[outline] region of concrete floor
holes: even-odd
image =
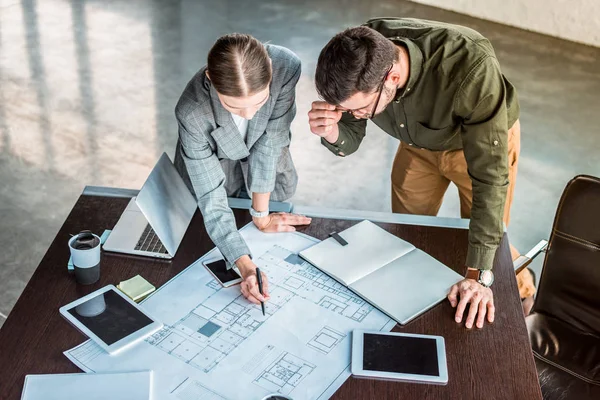
[[[135,1],[0,0],[0,257],[0,325],[4,321],[85,184],[139,188],[159,155],[165,150],[173,157],[177,131],[172,109],[187,81],[205,62],[207,51],[218,36],[235,31],[251,33],[261,40],[289,47],[303,59],[303,73],[297,88],[298,115],[293,124],[292,152],[301,178],[294,202],[298,204],[382,211],[390,211],[389,171],[398,143],[373,126],[357,155],[338,160],[322,147],[307,127],[307,112],[316,95],[312,79],[319,50],[336,33],[346,27],[362,23],[371,16],[409,16],[463,24],[478,30],[493,41],[504,72],[517,87],[521,99],[522,153],[509,233],[513,243],[524,252],[539,240],[548,236],[559,197],[567,181],[580,172],[600,176],[600,142],[598,138],[600,87],[600,49],[591,48],[401,0],[287,1],[230,0],[216,1],[173,0]],[[440,215],[458,217],[458,201],[455,189],[450,189]]]

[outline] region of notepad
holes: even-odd
[[[100,374],[92,373],[36,375],[26,375],[21,400],[57,400],[74,399],[97,400],[150,400],[152,396],[152,371]]]
[[[136,276],[128,280],[122,282],[116,287],[120,290],[135,302],[138,302],[142,300],[151,293],[155,291],[155,287],[146,280],[140,275],[136,275]]]
[[[452,285],[460,281],[463,277],[434,258],[411,244],[384,230],[370,221],[365,220],[338,234],[349,244],[343,245],[331,237],[301,252],[301,257],[322,271],[338,281],[401,324],[405,324],[444,299]]]

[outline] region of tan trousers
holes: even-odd
[[[436,216],[438,212],[449,184],[453,182],[457,187],[459,193],[461,218],[470,218],[472,203],[472,184],[467,169],[467,165],[463,150],[443,151],[433,151],[415,148],[404,143],[400,143],[393,165],[391,177],[392,187],[392,212],[401,213]],[[507,227],[510,219],[510,208],[512,204],[516,180],[520,149],[520,123],[518,119],[508,132],[509,183],[503,219]],[[529,272],[526,268],[517,277],[521,298],[528,297],[536,291]],[[511,246],[513,260],[519,256],[519,252]]]

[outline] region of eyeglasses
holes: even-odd
[[[387,71],[384,76],[379,87],[377,99],[371,113],[367,114],[357,115],[362,109],[348,110],[341,110],[349,113],[358,119],[369,119],[374,116],[381,98],[384,86],[385,86],[385,82],[389,74],[393,67],[393,64]]]

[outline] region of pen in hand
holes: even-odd
[[[264,295],[263,291],[263,287],[262,276],[259,268],[257,266],[256,270],[257,280],[260,294],[263,295]],[[261,301],[261,306],[263,317],[265,314],[265,308],[264,303],[265,302]]]

